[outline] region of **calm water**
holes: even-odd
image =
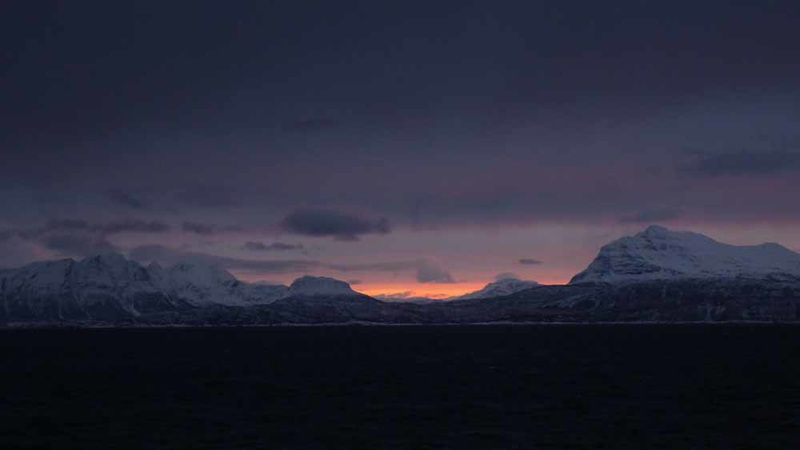
[[[800,436],[800,326],[561,326],[361,327],[88,330],[7,330],[0,332],[0,448],[152,449],[156,448],[291,449],[318,448],[410,449],[439,448],[606,448],[611,449],[798,448]]]

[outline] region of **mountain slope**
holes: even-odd
[[[720,243],[702,235],[651,227],[638,234],[605,245],[596,259],[568,285],[548,286],[507,278],[487,285],[484,289],[462,296],[458,301],[430,301],[419,304],[383,302],[352,290],[346,282],[324,277],[300,277],[290,286],[241,282],[219,266],[183,263],[164,268],[154,263],[146,267],[116,254],[97,255],[80,261],[66,260],[34,263],[21,268],[0,271],[0,325],[13,326],[21,324],[54,325],[229,325],[367,323],[398,324],[456,324],[504,322],[751,321],[800,321],[800,255],[776,244],[740,247]]]
[[[770,243],[753,246],[737,246],[721,243],[698,233],[672,231],[662,227],[652,226],[634,236],[624,237],[602,247],[599,254],[586,270],[576,275],[569,283],[598,282],[621,283],[654,280],[705,279],[747,277],[757,278],[774,277],[800,277],[800,254],[774,243]]]
[[[262,283],[242,283],[226,271],[216,266],[182,263],[165,269],[155,263],[145,267],[118,254],[111,253],[91,257],[78,261],[69,259],[34,263],[21,268],[0,271],[0,319],[30,321],[119,321],[132,320],[146,314],[183,310],[187,308],[218,305],[231,306],[246,306],[271,303],[288,295],[289,287]]]
[[[171,297],[180,299],[198,307],[212,305],[243,306],[255,304],[268,304],[288,295],[288,287],[281,285],[273,285],[265,283],[244,283],[238,280],[226,270],[216,265],[182,262],[165,269],[156,264],[151,264],[148,269],[162,291]]]
[[[488,284],[483,289],[449,299],[450,300],[460,300],[486,298],[498,297],[510,295],[515,293],[521,291],[535,287],[540,286],[536,281],[526,281],[515,278],[507,277]]]
[[[68,260],[34,263],[16,270],[5,271],[0,280],[0,294],[4,315],[8,318],[22,318],[30,320],[114,320],[135,317],[143,313],[176,309],[177,305],[154,284],[147,270],[140,265],[116,254],[104,254],[78,261]]]

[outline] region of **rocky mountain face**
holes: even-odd
[[[0,271],[0,325],[210,325],[317,324],[331,323],[450,324],[513,322],[611,322],[800,321],[800,255],[776,244],[740,247],[723,244],[698,234],[651,227],[636,235],[618,240],[603,247],[595,260],[566,286],[546,286],[512,279],[500,280],[455,301],[411,303],[382,302],[352,290],[346,282],[322,277],[301,277],[289,286],[241,282],[220,267],[185,263],[165,268],[155,264],[144,267],[117,254],[101,255],[79,261],[67,260],[34,263],[19,269]]]

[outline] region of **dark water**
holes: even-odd
[[[495,448],[721,449],[800,448],[800,326],[714,326],[567,326],[369,327],[82,330],[8,330],[0,332],[0,448],[156,449],[161,448],[281,449],[326,448],[354,449]]]

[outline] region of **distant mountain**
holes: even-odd
[[[383,302],[388,303],[399,303],[422,304],[426,304],[439,301],[445,301],[448,299],[439,299],[439,300],[428,297],[420,296],[399,295],[385,294],[377,295],[376,294],[375,298]]]
[[[570,284],[592,282],[625,283],[658,280],[713,279],[782,277],[787,278],[800,278],[800,255],[778,244],[770,243],[753,246],[737,246],[721,243],[701,234],[673,231],[657,226],[652,226],[636,235],[619,239],[603,247],[588,268],[573,278]]]
[[[451,298],[449,300],[457,300],[474,299],[500,297],[510,295],[520,291],[540,286],[538,282],[520,280],[516,278],[507,277],[488,284],[483,288],[477,291]]]
[[[0,270],[0,325],[179,325],[183,326],[358,323],[403,324],[456,324],[514,322],[574,322],[779,321],[800,322],[800,255],[776,244],[740,247],[720,243],[700,234],[671,231],[661,227],[651,227],[636,235],[620,239],[603,247],[595,260],[567,286],[545,286],[508,277],[489,284],[484,289],[444,301],[419,298],[377,299],[355,292],[348,283],[330,278],[305,276],[297,279],[289,286],[242,282],[218,266],[183,262],[167,268],[154,264],[145,267],[118,254],[104,254],[76,261],[70,259],[29,264],[19,269]]]
[[[187,302],[193,306],[223,305],[234,306],[243,306],[257,304],[268,304],[288,295],[289,288],[283,285],[274,285],[263,283],[250,284],[241,282],[227,271],[216,265],[210,264],[182,262],[165,269],[153,262],[146,268],[154,283],[165,295]]]
[[[362,295],[352,290],[349,284],[345,282],[331,278],[323,277],[304,276],[295,280],[288,289],[288,296],[351,296]]]
[[[399,295],[379,295],[375,297],[383,302],[398,303],[406,303],[423,304],[461,300],[501,297],[509,295],[524,290],[536,287],[541,285],[534,281],[524,281],[511,276],[501,278],[494,282],[489,283],[482,289],[458,296],[442,298],[433,298],[421,296]]]
[[[149,272],[140,265],[116,254],[107,254],[76,261],[70,259],[46,262],[37,262],[15,270],[7,270],[0,275],[0,295],[3,307],[0,314],[8,320],[116,320],[152,312],[173,310],[187,305],[182,300],[168,296],[151,277]]]
[[[183,262],[164,268],[154,262],[146,267],[119,254],[111,253],[91,257],[78,261],[70,259],[30,264],[21,268],[0,271],[0,321],[110,321],[133,320],[149,314],[216,306],[239,307],[266,305],[291,296],[327,296],[360,295],[351,290],[347,283],[328,278],[304,277],[295,281],[291,287],[261,283],[245,283],[238,280],[227,271],[215,265]]]

